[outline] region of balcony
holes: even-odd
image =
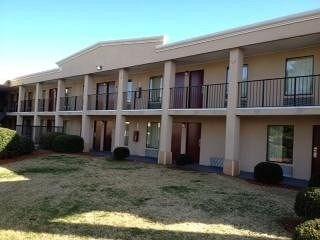
[[[117,107],[117,93],[102,93],[104,94],[99,94],[89,95],[88,98],[88,110],[115,110]]]
[[[150,89],[148,90],[141,90],[125,92],[123,94],[123,109],[126,110],[131,110],[152,109],[161,109],[162,101],[162,89]]]
[[[38,102],[38,111],[41,112],[52,112],[56,110],[56,98],[52,99],[39,99]]]
[[[23,112],[33,112],[34,110],[34,100],[22,100],[21,103],[21,107],[20,111]]]
[[[9,102],[6,108],[6,111],[9,112],[17,112],[18,104],[18,102]]]
[[[170,109],[197,109],[225,108],[227,104],[227,83],[222,83],[220,84],[215,84],[198,86],[182,87],[176,87],[170,89]]]
[[[320,75],[311,75],[309,76],[290,77],[284,78],[267,79],[239,82],[238,85],[238,107],[241,108],[273,107],[285,107],[308,106],[320,106]]]
[[[60,103],[59,110],[62,111],[82,111],[83,107],[83,96],[71,96],[69,97],[61,97],[60,99]]]

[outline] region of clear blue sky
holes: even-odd
[[[171,42],[210,33],[304,11],[320,8],[320,0],[270,0],[266,1],[254,0],[218,0],[163,0],[159,1],[143,0],[46,0],[0,0],[0,84],[4,80],[21,75],[49,69],[55,67],[55,62],[81,49],[100,41],[116,39],[142,37],[160,35],[167,35]]]

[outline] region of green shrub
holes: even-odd
[[[257,164],[254,169],[254,176],[257,181],[264,183],[271,184],[275,184],[281,182],[283,179],[283,172],[281,166],[275,163],[269,162],[261,162]]]
[[[294,208],[297,215],[306,219],[320,218],[320,188],[308,188],[301,191],[296,195],[295,204]]]
[[[19,148],[20,150],[19,142],[20,144],[20,138],[16,131],[5,128],[0,128],[0,158],[7,158],[19,155],[20,153]]]
[[[180,154],[175,160],[175,164],[178,165],[184,165],[192,163],[192,161],[190,157],[188,155],[184,154]]]
[[[33,141],[29,139],[24,137],[20,137],[20,144],[21,142],[20,148],[21,146],[20,151],[20,153],[23,154],[29,154],[33,152],[34,150],[34,145]]]
[[[130,152],[128,148],[126,147],[118,147],[114,149],[113,154],[113,159],[116,160],[123,160],[127,158],[130,154]]]
[[[83,151],[84,143],[83,139],[79,136],[75,135],[60,135],[55,137],[52,143],[52,149],[57,152],[68,153],[76,153],[81,152]]]
[[[41,149],[51,150],[53,149],[52,144],[53,144],[53,140],[58,136],[63,135],[63,133],[57,132],[52,132],[44,134],[40,137],[40,139],[39,144]]]
[[[320,175],[315,175],[311,177],[308,183],[308,187],[320,187]]]
[[[25,154],[31,153],[34,149],[33,143],[32,141],[18,135],[16,131],[10,129],[4,128],[0,128],[0,158],[8,158]]]
[[[313,219],[315,220],[310,220],[303,223],[296,227],[295,230],[293,239],[296,240],[320,240],[320,219]]]

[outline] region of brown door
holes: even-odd
[[[116,90],[115,83],[113,80],[112,82],[108,82],[107,91],[108,95],[107,100],[107,107],[106,109],[110,110],[115,109],[115,99],[116,101],[115,96],[116,98],[115,94]]]
[[[48,111],[53,111],[55,110],[55,106],[56,94],[57,90],[55,87],[54,89],[50,89],[49,92],[49,100],[48,107]]]
[[[187,138],[186,149],[186,153],[191,159],[194,164],[198,164],[199,162],[200,148],[201,128],[201,123],[188,123],[187,126]]]
[[[175,78],[175,88],[171,91],[173,91],[171,98],[171,102],[172,108],[176,109],[183,108],[183,103],[185,102],[184,98],[185,100],[186,93],[185,95],[186,90],[184,87],[185,76],[185,72],[179,72],[181,73],[176,73]]]
[[[102,121],[94,121],[94,134],[93,145],[93,149],[96,151],[101,151],[101,145],[103,133],[104,122]]]
[[[96,109],[99,110],[105,110],[106,108],[106,98],[105,94],[107,93],[107,83],[99,83],[97,84],[96,93]]]
[[[112,139],[112,129],[113,129],[110,121],[106,121],[105,124],[105,128],[104,145],[104,151],[111,151]]]
[[[312,157],[312,175],[316,175],[320,174],[320,125],[316,125],[318,126],[313,126],[313,140]]]
[[[203,97],[202,95],[203,75],[203,70],[198,70],[196,71],[191,71],[189,77],[189,107],[192,108],[202,108],[202,101]]]
[[[182,128],[182,124],[180,123],[173,123],[172,132],[172,137],[171,148],[173,164],[175,164],[175,162],[176,158],[180,155],[181,151],[181,140]]]

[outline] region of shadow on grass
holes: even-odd
[[[9,165],[5,167],[18,174],[22,174],[27,177],[28,181],[0,183],[0,229],[26,232],[81,236],[91,238],[104,238],[128,240],[133,239],[220,239],[281,239],[268,237],[267,234],[272,234],[272,230],[252,236],[257,231],[251,226],[233,228],[249,232],[244,235],[240,235],[232,232],[207,233],[198,229],[189,230],[157,229],[145,227],[132,227],[130,223],[126,226],[114,226],[109,222],[103,223],[93,222],[93,224],[68,222],[56,222],[57,219],[94,211],[127,213],[143,219],[147,222],[158,223],[163,225],[178,224],[185,222],[211,224],[226,224],[234,227],[233,221],[227,222],[224,215],[232,214],[234,210],[229,208],[227,202],[232,201],[236,207],[243,208],[244,214],[248,211],[255,211],[252,201],[258,197],[245,193],[241,194],[231,193],[221,190],[213,190],[217,196],[221,195],[224,202],[220,202],[215,199],[208,197],[200,203],[190,203],[194,208],[204,212],[208,216],[221,216],[225,221],[210,220],[210,217],[205,219],[200,216],[190,216],[186,221],[182,218],[188,214],[181,212],[177,212],[181,220],[170,219],[170,213],[166,216],[158,215],[154,212],[146,212],[144,207],[149,204],[152,209],[157,199],[152,194],[144,195],[138,191],[133,194],[117,185],[117,183],[137,187],[135,181],[136,175],[129,175],[140,169],[141,174],[148,170],[138,165],[127,162],[121,162],[101,163],[92,161],[90,164],[86,159],[67,155],[53,155],[45,158]],[[158,200],[161,202],[172,197],[185,201],[199,194],[200,189],[183,185],[164,184],[154,187],[155,191],[159,191],[164,200]],[[202,180],[193,180],[195,184],[202,184]],[[262,216],[270,212],[258,212]],[[157,208],[166,208],[169,206],[161,205]],[[105,173],[100,169],[112,170]],[[33,186],[38,192],[33,193]],[[109,180],[117,178],[114,182]],[[2,195],[8,192],[8,196]]]

